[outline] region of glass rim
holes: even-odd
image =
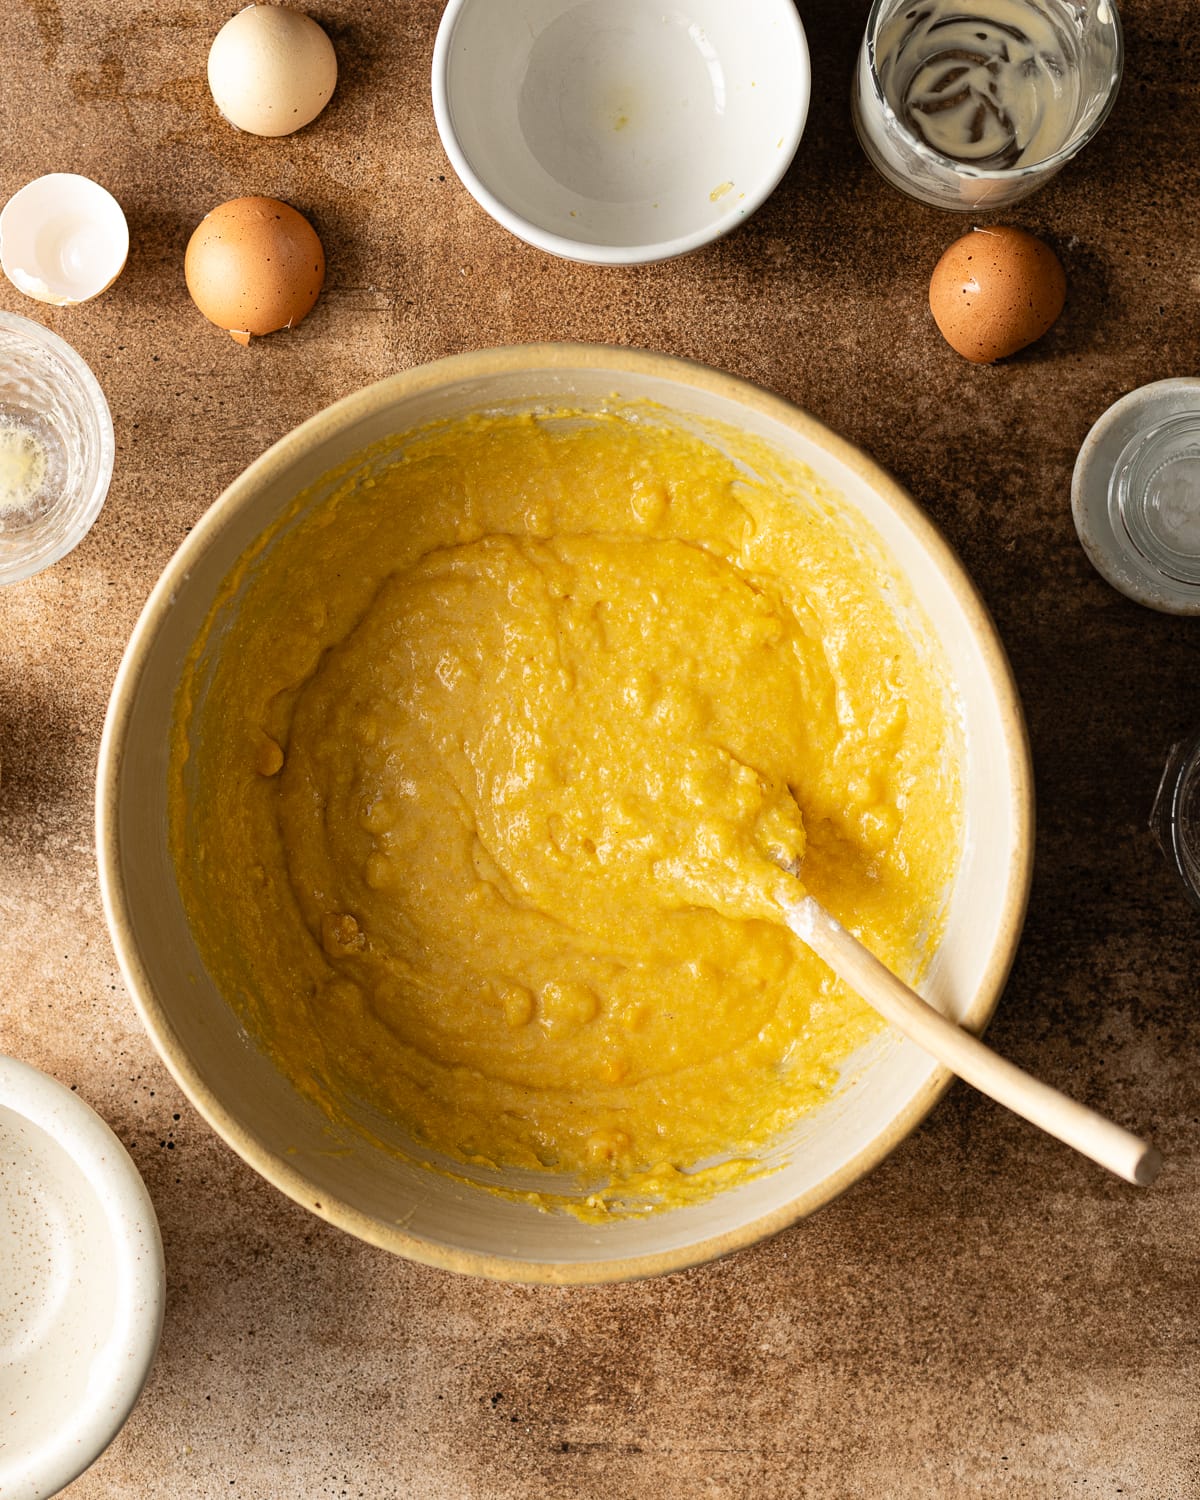
[[[1164,853],[1175,869],[1194,905],[1200,908],[1200,852],[1191,846],[1185,824],[1187,807],[1197,794],[1196,781],[1200,773],[1200,734],[1171,746],[1151,817],[1151,826]]]
[[[1095,116],[1083,132],[1046,157],[1022,166],[994,169],[974,169],[967,164],[936,151],[907,127],[892,108],[884,93],[876,64],[875,36],[883,10],[898,7],[897,0],[873,0],[866,21],[862,45],[875,101],[895,122],[897,128],[917,155],[928,164],[944,172],[982,182],[1018,182],[1033,176],[1051,175],[1087,145],[1101,129],[1115,105],[1123,75],[1124,59],[1123,27],[1115,0],[1103,0],[1110,14],[1114,44],[1113,69],[1106,94]]]

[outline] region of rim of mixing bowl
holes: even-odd
[[[341,430],[400,397],[486,376],[583,368],[654,377],[733,400],[814,442],[874,488],[934,559],[970,624],[998,696],[1007,763],[1013,768],[1014,833],[999,932],[989,963],[961,1019],[970,1030],[980,1033],[994,1013],[1016,952],[1032,877],[1034,808],[1030,749],[1024,716],[1008,659],[991,616],[950,544],[905,489],[871,458],[788,400],[737,376],[676,356],[607,345],[553,343],[502,347],[456,355],[395,374],[331,404],[283,437],[242,472],[205,512],[170,560],[143,608],[119,667],[106,716],[97,771],[97,854],[103,907],[121,972],[150,1038],[180,1087],[207,1123],[255,1170],[303,1207],[365,1241],[425,1265],[507,1282],[580,1285],[618,1282],[683,1270],[768,1239],[832,1200],[875,1167],[924,1119],[955,1076],[940,1065],[885,1128],[834,1173],[777,1208],[717,1233],[663,1251],[596,1261],[543,1262],[446,1246],[412,1234],[322,1190],[318,1207],[306,1175],[242,1124],[200,1075],[155,992],[136,942],[120,852],[118,793],[121,764],[137,689],[159,625],[172,606],[174,593],[196,562],[266,481]]]

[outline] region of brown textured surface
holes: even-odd
[[[1054,244],[1070,279],[1067,313],[1044,341],[997,368],[971,368],[939,341],[926,307],[927,276],[964,221],[902,200],[872,174],[851,137],[846,90],[866,0],[805,0],[817,84],[798,160],[769,204],[738,234],[682,262],[607,271],[555,262],[513,240],[467,198],[440,151],[427,95],[436,0],[323,0],[311,10],[331,31],[343,69],[333,105],[308,131],[275,143],[237,135],[214,116],[203,77],[209,39],[233,8],[185,0],[14,0],[0,8],[0,196],[46,170],[78,170],[104,181],[128,211],[133,246],[127,271],[104,298],[79,310],[45,310],[0,284],[0,307],[41,319],[78,347],[106,388],[116,423],[118,466],[108,504],[86,543],[47,574],[0,592],[0,1048],[77,1085],[130,1146],[161,1215],[171,1288],[163,1344],[147,1393],[112,1449],[69,1492],[79,1500],[290,1496],[497,1500],[662,1497],[1118,1496],[1171,1500],[1200,1495],[1199,920],[1166,875],[1145,823],[1169,742],[1200,727],[1200,623],[1151,614],[1110,591],[1087,565],[1069,519],[1070,466],[1087,428],[1113,399],[1138,383],[1200,369],[1200,277],[1194,222],[1200,194],[1200,112],[1186,0],[1128,0],[1126,84],[1109,127],[1053,185],[1006,216]],[[774,1242],[698,1272],[612,1290],[522,1290],[469,1282],[397,1262],[319,1223],[259,1180],[194,1117],[149,1047],[118,978],[98,902],[91,842],[92,774],[106,699],[125,639],[162,564],[213,496],[273,439],[333,399],[398,367],[464,348],[547,337],[629,343],[697,357],[780,390],[862,445],[906,482],[958,547],[996,616],[1028,708],[1041,821],[1027,935],[991,1037],[1014,1060],[1156,1138],[1169,1164],[1152,1191],[1127,1189],[958,1085],[918,1133],[845,1198]],[[239,350],[188,303],[181,268],[189,231],[216,202],[249,192],[283,197],[313,217],[329,256],[326,292],[303,326]]]

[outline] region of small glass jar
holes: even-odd
[[[58,561],[85,536],[103,506],[111,478],[115,448],[112,422],[106,399],[91,369],[68,343],[36,322],[0,311],[0,585],[22,580]]]
[[[1180,880],[1192,904],[1200,911],[1200,735],[1193,740],[1176,744],[1170,752],[1151,815],[1150,826],[1168,864]]]
[[[1133,434],[1119,457],[1109,484],[1109,518],[1145,562],[1165,577],[1200,590],[1200,409],[1167,418]]]
[[[1079,537],[1094,566],[1113,586],[1140,603],[1165,612],[1186,615],[1200,614],[1200,378],[1184,377],[1151,383],[1122,397],[1095,423],[1079,451],[1072,483],[1072,510]]]
[[[1096,135],[1114,104],[1123,71],[1123,37],[1114,0],[921,0],[872,0],[853,83],[852,116],[859,140],[871,164],[895,188],[931,206],[958,211],[999,210],[1035,192]],[[1012,95],[1011,110],[996,102],[1007,86]]]

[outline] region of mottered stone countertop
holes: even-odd
[[[95,370],[113,409],[118,457],[110,497],[89,538],[55,568],[0,594],[0,1048],[77,1087],[129,1147],[158,1209],[170,1292],[161,1349],[145,1394],[111,1449],[68,1490],[72,1500],[641,1500],[642,1496],[902,1500],[986,1497],[1188,1500],[1200,1490],[1200,926],[1155,849],[1146,822],[1168,746],[1200,728],[1200,622],[1152,613],[1117,595],[1091,570],[1072,529],[1068,485],[1087,429],[1114,399],[1143,382],[1200,372],[1200,84],[1187,0],[1125,0],[1126,79],[1110,124],[1048,188],[1004,216],[1054,244],[1070,279],[1067,312],[1042,342],[996,368],[969,367],[939,340],[926,306],[929,271],[967,221],[905,200],[873,175],[851,134],[847,90],[867,0],[801,0],[815,66],[813,107],[797,160],[770,201],[739,232],[688,258],[648,268],[598,269],[556,261],[514,240],[468,198],[440,149],[428,94],[437,0],[313,0],[342,64],[336,98],[313,127],[280,142],[238,135],[217,117],[204,82],[207,45],[237,0],[10,0],[0,8],[0,199],[42,172],[71,169],[98,178],[125,206],[133,242],[127,270],[105,296],[79,309],[47,309],[0,283],[0,307],[38,319],[70,340]],[[465,1280],[397,1260],[319,1222],[257,1177],[195,1115],[151,1047],[121,983],[100,909],[92,841],[94,767],[105,706],[124,644],[158,572],[224,485],[277,437],[336,398],[394,370],[468,348],[546,338],[631,344],[694,357],[764,384],[804,406],[893,471],[955,544],[998,623],[1028,714],[1040,817],[1026,935],[989,1038],[1015,1061],[1156,1139],[1169,1164],[1153,1190],[1131,1190],[958,1084],[910,1139],[841,1199],[771,1242],[702,1269],[614,1289],[525,1289]],[[193,226],[217,202],[251,192],[286,198],[312,217],[328,253],[326,291],[302,326],[242,349],[199,318],[183,286],[183,252]]]

